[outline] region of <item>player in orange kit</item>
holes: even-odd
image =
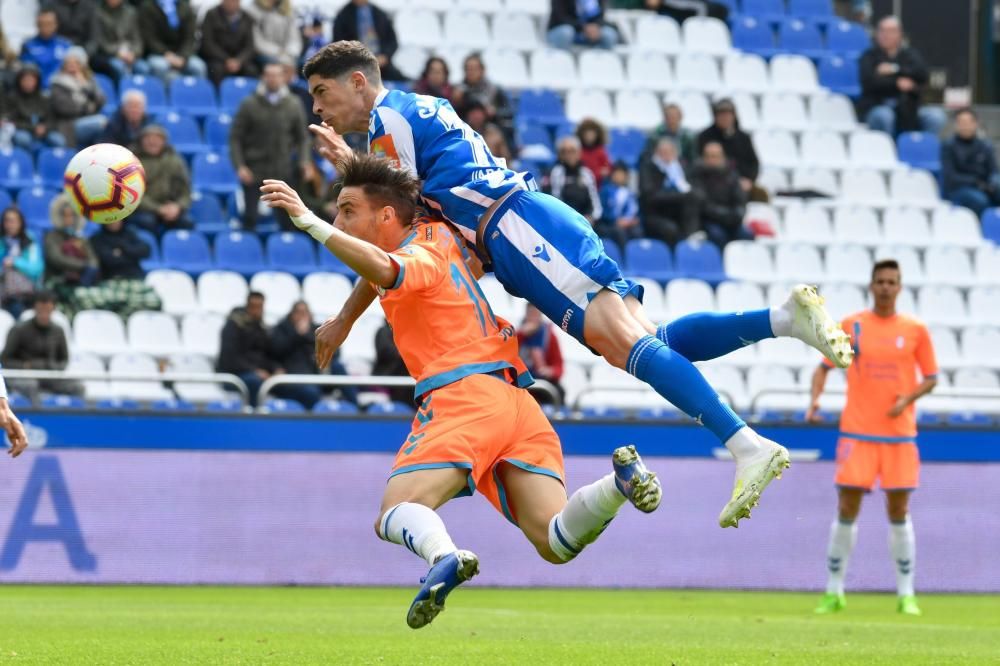
[[[466,262],[466,248],[445,223],[414,218],[419,181],[375,156],[360,156],[343,165],[338,217],[332,227],[308,211],[297,194],[282,181],[265,180],[261,189],[269,205],[286,209],[296,226],[308,233],[375,287],[402,358],[417,383],[415,395],[420,405],[411,433],[399,451],[389,477],[375,529],[380,538],[404,546],[427,561],[431,568],[406,617],[412,629],[428,625],[441,610],[450,591],[478,573],[478,558],[471,552],[457,549],[435,509],[452,498],[478,491],[523,532],[544,559],[555,564],[569,561],[602,533],[627,500],[646,513],[658,507],[662,492],[655,475],[647,470],[632,445],[616,449],[612,456],[613,472],[566,497],[560,441],[536,402],[524,388],[533,381],[519,358],[515,331],[510,324],[494,315]]]
[[[873,267],[870,290],[874,299],[874,307],[847,317],[842,323],[843,329],[850,335],[855,352],[853,365],[847,369],[847,397],[840,423],[835,482],[839,490],[839,517],[832,525],[828,553],[828,588],[815,612],[826,613],[839,611],[845,607],[844,582],[848,560],[857,536],[856,520],[864,493],[870,492],[877,478],[887,497],[887,507],[890,520],[890,549],[896,569],[899,613],[920,615],[914,592],[915,537],[908,511],[909,493],[918,487],[919,473],[915,401],[935,388],[938,369],[930,336],[924,324],[908,316],[896,313],[896,299],[902,288],[899,264],[893,260],[882,260]],[[818,403],[831,365],[824,360],[813,375],[810,407],[806,417],[812,419],[819,407]]]

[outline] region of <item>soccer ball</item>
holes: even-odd
[[[135,210],[142,198],[146,185],[144,168],[138,158],[129,150],[119,145],[103,143],[91,146],[80,151],[69,161],[64,176],[64,188],[76,210],[87,219],[102,224],[108,224],[125,218]]]

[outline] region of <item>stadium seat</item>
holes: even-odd
[[[12,315],[5,310],[0,310],[0,339],[6,341],[9,331],[16,323]],[[68,340],[72,340],[71,329],[64,327],[64,331],[66,334]],[[52,315],[61,314],[58,310],[54,310]],[[55,316],[52,317],[55,321]]]
[[[819,59],[827,52],[823,45],[823,40],[818,26],[813,21],[806,21],[799,17],[788,17],[780,25],[778,42],[780,50],[784,53],[796,54],[815,59]]]
[[[95,354],[101,356],[109,356],[128,348],[124,325],[120,317],[111,311],[101,310],[83,310],[76,314],[73,321],[74,342],[73,347],[75,352]]]
[[[807,168],[793,170],[792,189],[798,191],[810,191],[819,193],[829,197],[839,197],[840,190],[834,170],[830,168]],[[803,135],[803,154],[815,154],[808,151],[806,139],[807,135]],[[843,145],[841,141],[840,146],[843,151]]]
[[[399,417],[412,418],[415,410],[411,405],[396,401],[387,401],[385,402],[376,402],[370,405],[366,411],[366,415],[374,416]]]
[[[883,132],[864,129],[853,132],[848,139],[850,156],[854,166],[881,169],[895,169],[898,165],[895,146],[891,137]]]
[[[994,425],[994,421],[993,417],[987,414],[976,412],[966,411],[964,412],[958,412],[949,414],[947,418],[947,425],[954,427],[967,427],[986,428]]]
[[[266,413],[289,414],[303,413],[306,411],[304,406],[297,401],[288,399],[274,398],[269,398],[261,410]]]
[[[187,213],[195,225],[196,229],[206,234],[215,234],[229,229],[225,213],[217,195],[210,193],[193,192],[192,203]]]
[[[980,223],[975,213],[963,207],[943,205],[935,209],[932,215],[932,230],[934,242],[941,245],[953,245],[973,249],[979,246],[982,242],[982,233]]]
[[[803,94],[813,94],[819,87],[816,69],[812,61],[804,56],[781,54],[772,58],[770,62],[770,74],[771,86],[774,91],[793,92]]]
[[[760,341],[758,358],[760,362],[755,367],[782,366],[786,368],[797,368],[809,366],[815,367],[819,360],[819,353],[800,340],[789,337],[782,337]],[[798,405],[802,405],[804,401],[804,396],[797,395]],[[790,388],[796,386],[793,379]],[[749,370],[748,372],[748,385],[749,383]]]
[[[748,371],[746,380],[747,392],[751,399],[757,398],[763,391],[772,390],[780,390],[793,391],[798,389],[797,383],[792,368],[769,364],[751,367]],[[772,353],[772,341],[768,340],[761,343],[762,350],[769,359]],[[766,402],[772,405],[780,402],[769,398]],[[802,399],[798,398],[798,405],[802,405]],[[788,405],[795,406],[795,402]],[[759,404],[764,400],[758,400]]]
[[[644,291],[643,302],[644,309],[652,321],[657,322],[666,321],[669,317],[664,291],[663,287],[657,281],[647,278],[635,278],[635,282],[643,287]],[[565,379],[563,384],[565,387]]]
[[[915,168],[928,170],[934,173],[939,173],[941,169],[940,157],[941,149],[940,140],[934,134],[925,132],[905,132],[900,134],[897,140],[898,159],[903,162]]]
[[[38,174],[44,187],[62,190],[65,169],[74,153],[64,148],[46,148],[39,151],[38,156]]]
[[[66,368],[67,372],[95,373],[101,376],[107,372],[104,363],[97,354],[80,351],[74,344],[71,348],[69,363]],[[84,393],[88,400],[97,400],[111,396],[110,386],[106,380],[94,379],[82,380],[84,388]]]
[[[146,96],[146,111],[149,116],[156,116],[166,112],[170,107],[163,82],[158,77],[141,75],[125,76],[120,82],[119,87],[120,95],[124,95],[128,90],[135,89],[140,91]]]
[[[714,243],[706,242],[693,242],[689,240],[684,240],[677,244],[675,249],[676,271],[678,275],[688,278],[698,279],[716,285],[726,279],[726,274],[723,269],[722,256],[720,251]]]
[[[828,26],[827,33],[827,49],[842,56],[856,58],[871,46],[871,40],[864,28],[859,24],[844,20],[835,21]]]
[[[637,20],[635,25],[636,31],[634,48],[639,51],[669,54],[679,54],[683,48],[680,26],[673,19],[669,17],[643,13]]]
[[[626,245],[624,258],[627,274],[650,278],[662,283],[667,282],[677,276],[673,264],[673,257],[669,247],[661,241],[650,239],[637,239],[629,241]]]
[[[187,274],[181,271],[170,269],[161,269],[148,272],[145,277],[146,284],[154,289],[162,302],[163,311],[173,316],[181,316],[199,310],[195,285],[191,277]]]
[[[753,134],[753,142],[761,164],[775,168],[792,169],[800,165],[799,151],[794,138],[791,133],[785,130],[770,129],[758,131]]]
[[[626,82],[625,71],[621,60],[617,54],[610,51],[592,49],[583,51],[580,55],[578,63],[580,86],[587,88],[595,88],[603,90],[617,90],[622,88]]]
[[[109,364],[109,372],[112,377],[110,384],[111,393],[116,397],[129,398],[141,401],[164,400],[174,398],[173,393],[167,389],[157,379],[160,374],[159,367],[153,357],[143,353],[131,352],[122,352],[112,355]],[[115,376],[143,378],[148,381],[138,381],[114,378]]]
[[[639,129],[631,128],[613,128],[609,134],[609,143],[608,150],[610,159],[614,162],[621,161],[631,168],[637,167],[638,163],[646,142],[646,134]]]
[[[997,374],[993,369],[989,369],[970,367],[972,368],[961,368],[954,373],[953,384],[954,388],[989,389],[1000,389],[1000,379]]]
[[[710,17],[694,16],[684,21],[681,25],[685,52],[693,52],[704,53],[715,56],[723,56],[730,52],[732,47],[729,29],[723,21]]]
[[[240,399],[236,398],[226,399],[227,400],[213,401],[205,404],[203,408],[205,412],[214,413],[238,413],[244,411],[244,404]]]
[[[721,75],[718,64],[713,56],[703,53],[684,52],[678,55],[675,60],[675,83],[681,90],[693,90],[708,93],[713,93],[721,89],[722,85]]]
[[[719,284],[716,289],[716,298],[718,310],[723,312],[762,309],[766,306],[764,296],[759,286],[750,282],[728,280]]]
[[[745,91],[737,91],[732,94],[731,98],[735,106],[741,129],[748,132],[753,132],[760,128],[763,124],[755,95]]]
[[[195,155],[192,165],[192,188],[196,190],[218,194],[236,193],[239,189],[239,182],[228,155],[209,152]]]
[[[673,68],[669,60],[662,53],[646,52],[632,52],[627,57],[626,66],[628,87],[632,89],[651,90],[658,93],[666,92],[674,86],[674,79]]]
[[[314,272],[306,276],[302,284],[302,296],[312,312],[315,319],[321,321],[337,313],[350,294],[353,288],[351,281],[344,276],[336,273]]]
[[[211,251],[206,237],[198,231],[178,230],[170,230],[163,235],[161,249],[163,266],[186,272],[194,276],[213,268]]]
[[[715,298],[711,286],[706,282],[695,279],[679,278],[671,281],[667,284],[665,292],[668,311],[671,319],[676,319],[691,313],[715,310]]]
[[[267,259],[268,263],[272,269],[290,273],[301,279],[317,269],[317,264],[313,241],[304,234],[296,232],[285,232],[270,235],[266,243]]]
[[[835,17],[832,4],[830,0],[789,0],[788,7],[788,13],[789,15],[824,23],[828,21],[832,21]]]
[[[857,128],[857,121],[853,104],[847,96],[840,94],[825,91],[811,96],[809,104],[811,122],[814,127],[841,132],[851,132]]]
[[[111,397],[98,400],[94,402],[93,407],[98,410],[117,411],[131,411],[140,409],[140,405],[138,401],[126,398],[115,397]]]
[[[899,169],[890,173],[890,195],[894,200],[906,202],[910,205],[927,209],[937,208],[941,203],[938,191],[937,181],[930,172],[918,169]]]
[[[703,92],[691,90],[683,90],[668,93],[665,99],[665,103],[675,103],[682,109],[682,127],[698,132],[702,131],[713,122],[713,117],[708,99]]]
[[[918,314],[927,323],[955,327],[966,326],[969,322],[965,301],[957,287],[928,284],[919,288],[917,294]]]
[[[874,252],[874,258],[877,262],[882,259],[894,259],[899,263],[905,286],[917,286],[926,283],[927,279],[924,272],[923,263],[915,247],[899,244],[878,246]],[[913,311],[913,308],[907,309],[897,304],[897,309],[901,311]],[[904,289],[905,294],[909,294],[909,290]]]
[[[839,283],[824,286],[819,290],[824,300],[824,304],[828,311],[835,320],[839,321],[849,315],[864,310],[866,301],[862,287]],[[869,281],[871,264],[869,262],[859,273],[860,277],[855,277],[851,280],[858,283],[862,279]],[[828,272],[831,273],[832,263],[828,256]],[[839,266],[838,271],[843,270]]]
[[[700,364],[699,369],[705,378],[711,385],[720,389],[722,398],[737,410],[749,409],[750,399],[743,374],[737,366],[728,362],[732,359],[732,354],[728,354],[719,359],[706,363]]]
[[[182,110],[187,113],[201,118],[217,114],[218,110],[215,89],[209,79],[185,76],[176,78],[170,83],[170,97],[173,108]]]
[[[403,44],[396,52],[393,57],[393,64],[408,78],[412,80],[418,80],[421,75],[429,54],[427,49],[415,45]]]
[[[265,270],[255,274],[250,281],[250,290],[264,294],[265,300],[265,320],[269,325],[273,325],[289,314],[294,303],[301,299],[301,289],[298,281],[291,274],[278,271]]]
[[[569,52],[550,48],[534,51],[529,58],[530,84],[534,87],[562,90],[573,89],[578,85],[578,80],[576,66],[572,56]]]
[[[818,245],[826,245],[832,236],[832,225],[829,214],[825,208],[817,205],[800,204],[786,207],[784,218],[782,240],[807,243]]]
[[[451,10],[444,13],[444,43],[455,46],[477,49],[491,43],[492,37],[484,14],[477,11],[460,11]],[[435,46],[433,43],[427,46]]]
[[[43,409],[47,409],[70,410],[74,409],[79,410],[85,409],[87,405],[83,398],[71,395],[46,395],[40,400],[39,405]]]
[[[196,406],[191,402],[182,399],[170,398],[151,401],[149,404],[149,410],[160,412],[191,412],[197,410]]]
[[[0,187],[0,210],[3,210],[13,205],[13,199],[10,194],[7,190]]]
[[[319,250],[319,269],[340,274],[353,279],[357,275],[354,271],[329,251],[324,248]]]
[[[129,318],[127,324],[129,347],[134,352],[144,353],[157,358],[163,358],[180,352],[182,348],[180,335],[173,317],[165,312],[140,311],[132,314]]]
[[[615,94],[614,108],[616,109],[614,124],[621,127],[633,127],[645,130],[651,130],[661,123],[662,115],[662,110],[660,102],[652,92],[644,90],[624,90]]]
[[[758,95],[762,94],[768,90],[770,85],[768,68],[765,60],[759,54],[732,52],[723,59],[722,70],[722,80],[725,89],[734,92],[746,92]]]
[[[566,115],[571,122],[578,123],[587,118],[592,118],[597,120],[607,127],[616,123],[610,97],[607,92],[593,89],[573,89],[568,92],[566,98]]]
[[[883,217],[884,238],[887,242],[918,247],[925,247],[931,244],[931,228],[926,214],[918,208],[906,206],[895,206],[886,210]]]
[[[375,355],[374,336],[384,323],[380,318],[372,317],[363,318],[356,323],[354,328],[341,348],[342,359],[345,363],[351,359],[360,359],[373,362]]]
[[[849,204],[859,204],[877,207],[884,207],[890,204],[885,180],[880,172],[874,169],[868,168],[866,169],[852,169],[843,172],[841,185],[842,199]]]
[[[867,285],[870,281],[870,272],[872,264],[871,253],[866,248],[856,245],[832,245],[826,249],[826,267],[827,279],[839,283],[862,286]]]
[[[119,102],[118,90],[113,80],[109,77],[100,73],[93,73],[93,77],[105,96],[105,103],[100,112],[105,115],[111,115],[117,109]]]
[[[32,186],[36,182],[34,176],[34,168],[31,155],[27,151],[15,147],[0,151],[0,183],[9,190],[18,190]]]
[[[984,244],[975,250],[975,255],[976,275],[979,282],[985,285],[1000,285],[1000,246],[989,244]]]
[[[856,58],[847,58],[837,55],[829,55],[821,59],[818,70],[819,81],[823,87],[828,88],[831,92],[845,95],[852,98],[858,97],[861,91],[860,84],[860,77],[858,69],[858,62]]]
[[[411,7],[406,7],[398,12],[394,21],[398,39],[400,43],[430,48],[435,48],[445,43],[440,20],[437,13],[428,9]]]
[[[781,22],[785,17],[785,11],[784,0],[742,0],[742,10],[745,15],[757,17],[764,21],[775,23]]]
[[[174,110],[159,116],[157,120],[167,131],[171,145],[180,153],[186,156],[209,151],[210,147],[202,141],[201,135],[196,121],[192,117],[178,113]]]
[[[157,270],[162,268],[162,262],[159,242],[154,234],[144,229],[138,228],[131,229],[150,249],[150,253],[148,257],[140,261],[140,266],[147,271]]]
[[[312,413],[351,415],[355,415],[359,412],[356,405],[348,401],[332,399],[325,399],[316,403],[313,407]]]
[[[506,47],[523,51],[532,51],[541,46],[533,19],[528,14],[512,12],[508,10],[494,14],[492,23],[493,37],[494,44],[501,44]],[[490,77],[494,78],[493,68],[490,68]]]
[[[485,68],[489,73],[490,79],[500,86],[514,88],[522,88],[529,79],[526,61],[522,53],[509,48],[492,48],[483,52],[482,56]]]
[[[753,16],[742,15],[735,18],[732,28],[732,39],[733,47],[742,51],[752,53],[764,58],[770,58],[780,52],[775,43],[774,33],[766,21]]]
[[[566,118],[562,101],[556,92],[548,89],[538,89],[536,90],[524,90],[521,94],[518,106],[517,119],[519,123],[526,123],[533,122],[548,126],[554,126],[564,122]]]
[[[975,284],[976,280],[968,251],[962,248],[951,246],[943,246],[931,245],[925,252],[924,259],[925,271],[930,282],[965,287]]]
[[[205,311],[186,314],[181,321],[181,335],[185,351],[199,354],[214,360],[218,355],[221,338],[221,332],[225,322],[225,316],[218,313]]]
[[[183,401],[196,404],[225,400],[230,397],[219,383],[190,382],[174,382],[174,389]],[[215,373],[213,362],[205,356],[195,353],[180,353],[170,356],[166,371],[173,373],[199,375]]]
[[[775,277],[775,267],[768,248],[758,242],[738,240],[728,243],[723,250],[723,261],[726,275],[732,280],[744,280],[759,283],[770,283]]]
[[[762,121],[768,128],[788,130],[795,132],[803,131],[812,127],[809,119],[803,97],[797,93],[765,93],[762,98],[761,117]],[[803,149],[803,154],[807,154]]]
[[[49,210],[52,199],[58,195],[58,191],[38,186],[33,186],[21,190],[18,194],[16,200],[17,206],[25,217],[27,225],[36,233],[36,240],[42,243],[42,237],[40,232],[44,232],[52,227]]]
[[[201,310],[227,316],[234,308],[245,306],[249,290],[246,280],[238,273],[230,271],[216,270],[204,272],[198,279],[198,287],[199,301]]]
[[[228,151],[228,140],[229,130],[232,123],[232,117],[224,112],[215,116],[210,116],[205,119],[205,142],[214,150],[220,153],[224,153]]]
[[[479,282],[479,286],[486,298],[486,299],[495,315],[503,318],[512,321],[511,314],[513,310],[513,298],[504,288],[493,275],[486,275]]]
[[[964,364],[957,335],[951,328],[936,325],[928,327],[934,349],[936,359],[940,367],[949,369],[960,367]]]
[[[248,277],[266,268],[261,244],[258,235],[236,231],[232,231],[227,233],[217,234],[215,241],[215,264],[218,269],[238,272]]]
[[[221,82],[219,88],[219,106],[222,112],[229,114],[234,114],[239,107],[244,98],[252,94],[258,85],[257,79],[250,77],[226,77]]]
[[[841,206],[834,210],[834,237],[836,241],[844,243],[853,243],[874,246],[884,242],[881,225],[875,212],[872,208],[864,206]]]
[[[821,283],[825,277],[823,261],[817,248],[811,245],[795,243],[777,245],[775,252],[775,275],[779,281],[794,282]]]

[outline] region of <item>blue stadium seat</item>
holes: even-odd
[[[757,420],[763,422],[771,422],[782,423],[790,421],[792,418],[792,414],[787,411],[775,409],[764,409],[758,415]]]
[[[26,187],[30,187],[35,183],[32,157],[27,151],[14,147],[6,151],[0,151],[0,186],[12,190],[18,190]]]
[[[313,408],[313,413],[340,414],[357,414],[359,410],[355,404],[347,401],[331,399],[325,399],[316,403]]]
[[[186,76],[173,79],[170,85],[170,93],[171,103],[174,108],[198,117],[210,116],[218,113],[218,106],[214,87],[208,79]]]
[[[625,269],[625,259],[622,255],[621,249],[618,244],[609,240],[602,239],[602,243],[604,247],[605,254],[610,258],[623,270]]]
[[[151,252],[150,257],[140,262],[142,268],[148,271],[162,268],[162,262],[159,244],[155,235],[148,231],[140,228],[131,228],[150,248]]]
[[[197,409],[195,405],[187,401],[175,399],[166,399],[162,400],[157,400],[150,403],[149,408],[155,411],[177,412],[188,411],[196,411]]]
[[[157,117],[157,121],[167,130],[170,142],[179,153],[186,156],[210,151],[210,147],[203,142],[197,122],[191,117],[175,111],[171,111]]]
[[[547,127],[536,123],[526,123],[517,127],[517,137],[519,146],[523,147],[531,145],[541,145],[547,148],[551,151],[554,151],[554,145],[551,132]]]
[[[994,421],[992,417],[986,414],[971,412],[965,412],[961,413],[954,413],[949,415],[947,421],[948,425],[960,427],[988,427],[992,426]]]
[[[789,0],[788,9],[788,15],[808,20],[811,20],[818,23],[825,24],[835,19],[835,16],[832,4],[830,0]]]
[[[163,267],[184,271],[194,276],[213,268],[212,257],[208,241],[204,235],[198,231],[178,230],[170,230],[163,235],[161,249]]]
[[[714,0],[719,4],[724,5],[728,10],[731,15],[740,12],[739,0]]]
[[[13,205],[13,200],[9,193],[6,189],[0,188],[0,211],[4,210],[12,205]]]
[[[751,16],[770,23],[777,24],[784,20],[786,13],[784,4],[784,0],[742,0],[742,13],[746,16]]]
[[[254,92],[258,83],[257,79],[250,77],[229,77],[222,80],[220,87],[220,107],[223,112],[230,113],[235,113],[243,99]]]
[[[627,268],[626,273],[630,276],[646,277],[664,283],[677,277],[674,267],[673,257],[669,247],[664,242],[654,239],[637,239],[627,242],[625,250],[625,261]]]
[[[689,418],[687,416],[675,408],[666,405],[662,407],[648,408],[641,409],[637,414],[638,419],[655,420],[683,421]]]
[[[608,151],[611,160],[615,162],[620,160],[633,169],[637,166],[646,142],[646,135],[641,130],[634,128],[614,128],[610,132]]]
[[[192,187],[196,190],[221,194],[236,192],[239,188],[237,177],[228,156],[210,152],[197,154],[194,158],[192,166]]]
[[[753,16],[742,15],[735,19],[731,32],[732,41],[734,48],[744,51],[757,54],[765,58],[769,58],[780,52],[775,45],[775,39],[773,30],[767,21]]]
[[[192,201],[189,214],[197,229],[207,234],[215,234],[229,229],[226,216],[224,212],[218,196],[212,193],[205,193],[195,192],[192,197]]]
[[[38,173],[44,186],[57,189],[62,189],[65,169],[74,154],[71,150],[63,148],[43,148],[38,155]]]
[[[307,236],[298,232],[285,232],[272,234],[268,238],[266,244],[267,261],[272,269],[291,273],[300,279],[309,273],[317,270],[317,262],[314,247],[314,242]],[[323,251],[329,254],[325,249]]]
[[[839,55],[828,55],[819,60],[818,75],[820,84],[833,92],[843,94],[856,99],[861,94],[860,77],[857,58],[846,58]]]
[[[1000,246],[1000,208],[991,208],[984,211],[981,221],[982,225],[982,233],[984,238]]]
[[[786,19],[781,25],[779,32],[779,48],[784,52],[802,55],[814,59],[819,59],[828,52],[823,47],[823,40],[819,29],[815,23],[795,17]]]
[[[541,407],[543,412],[549,420],[561,420],[570,418],[571,413],[567,407],[563,406],[557,406],[549,404],[541,405]]]
[[[302,413],[306,411],[302,404],[294,400],[275,398],[269,398],[265,404],[265,408],[272,413]]]
[[[227,114],[223,113],[216,116],[209,116],[205,121],[205,142],[218,152],[224,152],[228,150],[228,141],[229,131],[232,121],[232,117]]]
[[[132,399],[122,398],[105,398],[97,401],[94,405],[95,408],[101,410],[137,410],[141,407],[138,402]]]
[[[145,94],[147,103],[147,114],[152,115],[158,115],[167,111],[169,106],[165,88],[161,80],[155,76],[134,75],[125,77],[120,82],[120,94],[124,95],[127,90],[137,89]]]
[[[932,133],[918,132],[906,132],[899,135],[897,142],[898,157],[900,161],[917,168],[924,169],[938,174],[941,169],[940,157],[941,149],[940,139]]]
[[[943,416],[937,413],[918,412],[917,417],[917,422],[919,426],[936,425],[941,425],[943,422]]]
[[[329,251],[324,248],[319,251],[319,265],[321,270],[341,274],[353,279],[357,275],[354,271]]]
[[[377,402],[370,405],[366,412],[367,415],[376,416],[404,416],[411,419],[415,411],[412,406],[401,402],[393,401],[389,402]]]
[[[676,272],[683,277],[703,280],[715,286],[726,279],[726,275],[724,271],[721,252],[715,244],[710,242],[699,242],[695,243],[685,239],[675,247]]]
[[[846,57],[858,57],[871,46],[871,39],[863,27],[859,24],[842,20],[830,24],[827,31],[827,49],[831,52]]]
[[[566,118],[562,100],[555,91],[544,89],[535,89],[531,90],[524,90],[521,94],[517,114],[518,123],[528,123],[532,122],[550,126],[554,126],[565,121]]]
[[[27,397],[19,393],[10,393],[8,396],[8,403],[11,408],[17,410],[34,407],[32,401]]]
[[[255,234],[244,233],[239,231],[218,234],[215,239],[215,258],[216,268],[223,270],[229,270],[240,273],[247,277],[266,269],[263,252],[259,237]]]
[[[616,407],[602,406],[600,407],[586,407],[581,410],[581,416],[585,419],[625,419],[625,411]]]
[[[58,195],[58,191],[38,186],[19,191],[17,198],[17,205],[24,215],[28,226],[40,231],[52,228],[51,220],[49,214],[49,207],[53,198]]]
[[[80,397],[69,395],[47,395],[41,398],[40,407],[44,409],[86,409],[86,403],[84,399]]]
[[[119,96],[114,81],[109,77],[103,74],[97,73],[93,74],[96,83],[99,85],[106,98],[105,104],[100,111],[105,115],[109,115],[115,111],[119,104]]]
[[[211,401],[205,404],[203,408],[205,412],[220,413],[237,413],[243,411],[243,404],[240,399],[231,399]]]

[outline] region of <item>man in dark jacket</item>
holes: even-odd
[[[139,25],[141,37],[152,73],[165,81],[178,74],[201,77],[206,77],[207,68],[203,60],[194,54],[196,46],[196,17],[189,0],[144,0],[139,7]]]
[[[76,45],[84,46],[90,40],[91,26],[91,17],[95,9],[95,4],[93,0],[48,0],[42,3],[42,9],[55,12],[59,24],[58,33]]]
[[[294,183],[300,174],[308,179],[314,167],[310,161],[310,139],[302,106],[297,97],[289,93],[282,66],[276,62],[265,65],[262,80],[255,93],[244,99],[233,119],[229,136],[230,158],[243,187],[245,206],[244,227],[248,230],[255,230],[258,215],[259,187],[263,179],[276,179]],[[275,218],[283,229],[293,229],[287,213],[280,209],[274,209]]]
[[[352,40],[361,41],[375,54],[379,62],[382,80],[402,81],[407,79],[391,62],[392,57],[398,48],[397,38],[391,17],[380,8],[365,0],[352,0],[338,12],[333,21],[333,41]]]
[[[1000,205],[1000,176],[993,146],[991,142],[979,136],[978,117],[971,108],[962,108],[954,114],[956,134],[942,145],[941,158],[944,197],[956,204],[969,208],[979,215],[988,207]]]
[[[547,32],[547,42],[551,47],[567,50],[574,45],[612,49],[619,41],[618,31],[604,19],[606,0],[551,0],[551,7]]]
[[[376,353],[371,372],[372,376],[410,376],[406,366],[395,344],[392,330],[388,323],[384,323],[382,327],[375,333],[375,347]],[[412,405],[414,402],[413,389],[406,387],[393,387],[384,389],[389,395],[391,400]]]
[[[603,211],[595,177],[591,170],[581,163],[581,144],[576,136],[571,135],[561,138],[558,147],[558,161],[551,171],[548,178],[548,192],[565,203],[585,218],[593,225],[603,217]]]
[[[945,113],[938,108],[921,107],[921,97],[929,78],[928,70],[920,54],[915,49],[903,46],[903,33],[900,21],[894,16],[887,16],[879,21],[875,38],[875,44],[864,53],[859,62],[862,95],[858,103],[858,114],[871,129],[886,132],[893,136],[898,132],[923,130],[938,135],[946,123]]]
[[[239,0],[223,0],[220,4],[212,9],[205,15],[201,28],[201,54],[207,65],[210,77],[217,86],[225,76],[241,76],[256,77],[260,73],[255,61],[252,17],[241,8]]]
[[[157,235],[169,230],[193,228],[193,224],[187,214],[191,204],[191,181],[186,162],[167,141],[167,133],[161,125],[151,124],[142,129],[136,154],[145,168],[147,188],[137,210],[129,219],[135,224]]]
[[[51,104],[48,95],[41,90],[40,70],[33,64],[26,64],[16,73],[14,90],[6,99],[6,113],[15,127],[14,144],[21,148],[32,152],[40,144],[57,147],[65,146],[65,137],[54,129]]]
[[[5,368],[44,370],[62,370],[66,368],[69,359],[67,339],[62,327],[52,322],[52,314],[55,308],[55,296],[50,292],[42,291],[36,293],[34,301],[34,316],[29,320],[19,323],[10,330],[0,360]],[[35,399],[40,391],[79,396],[83,394],[83,387],[79,382],[71,380],[21,380],[10,380],[10,388],[28,395]]]
[[[755,185],[760,171],[760,164],[750,136],[740,128],[734,104],[730,99],[725,98],[713,103],[714,124],[700,133],[697,140],[697,153],[701,155],[706,144],[712,142],[718,143],[722,146],[727,158],[739,174],[741,186],[751,199],[757,201],[768,201],[767,192]]]
[[[112,143],[131,148],[138,142],[141,130],[153,121],[146,113],[146,95],[138,89],[129,89],[123,94],[119,108],[110,117],[101,137],[101,142]]]
[[[280,374],[284,372],[270,356],[270,339],[263,323],[264,303],[264,295],[259,292],[250,292],[245,307],[234,308],[222,330],[219,356],[217,364],[217,372],[235,374],[245,382],[249,390],[251,405],[256,406],[258,392],[263,382],[273,374]]]
[[[146,271],[141,267],[140,261],[151,256],[151,247],[121,221],[103,225],[91,238],[91,244],[98,258],[101,277],[103,281],[116,279],[135,280],[143,280]]]
[[[661,137],[657,142],[653,152],[641,161],[639,171],[639,193],[640,209],[648,236],[663,241],[671,246],[686,238],[697,230],[698,220],[698,200],[688,181],[683,167],[678,158],[677,145],[668,137]]]
[[[747,197],[740,184],[738,176],[728,163],[721,144],[713,142],[705,144],[701,159],[694,168],[690,182],[699,200],[700,215],[702,228],[711,240],[722,249],[730,241],[740,239],[752,239],[753,235],[743,225]]]
[[[139,29],[138,14],[135,8],[123,0],[102,0],[95,9],[91,21],[90,38],[86,47],[89,55],[92,69],[110,77],[117,83],[128,74],[144,75],[150,72],[148,63],[142,59],[143,45]]]

